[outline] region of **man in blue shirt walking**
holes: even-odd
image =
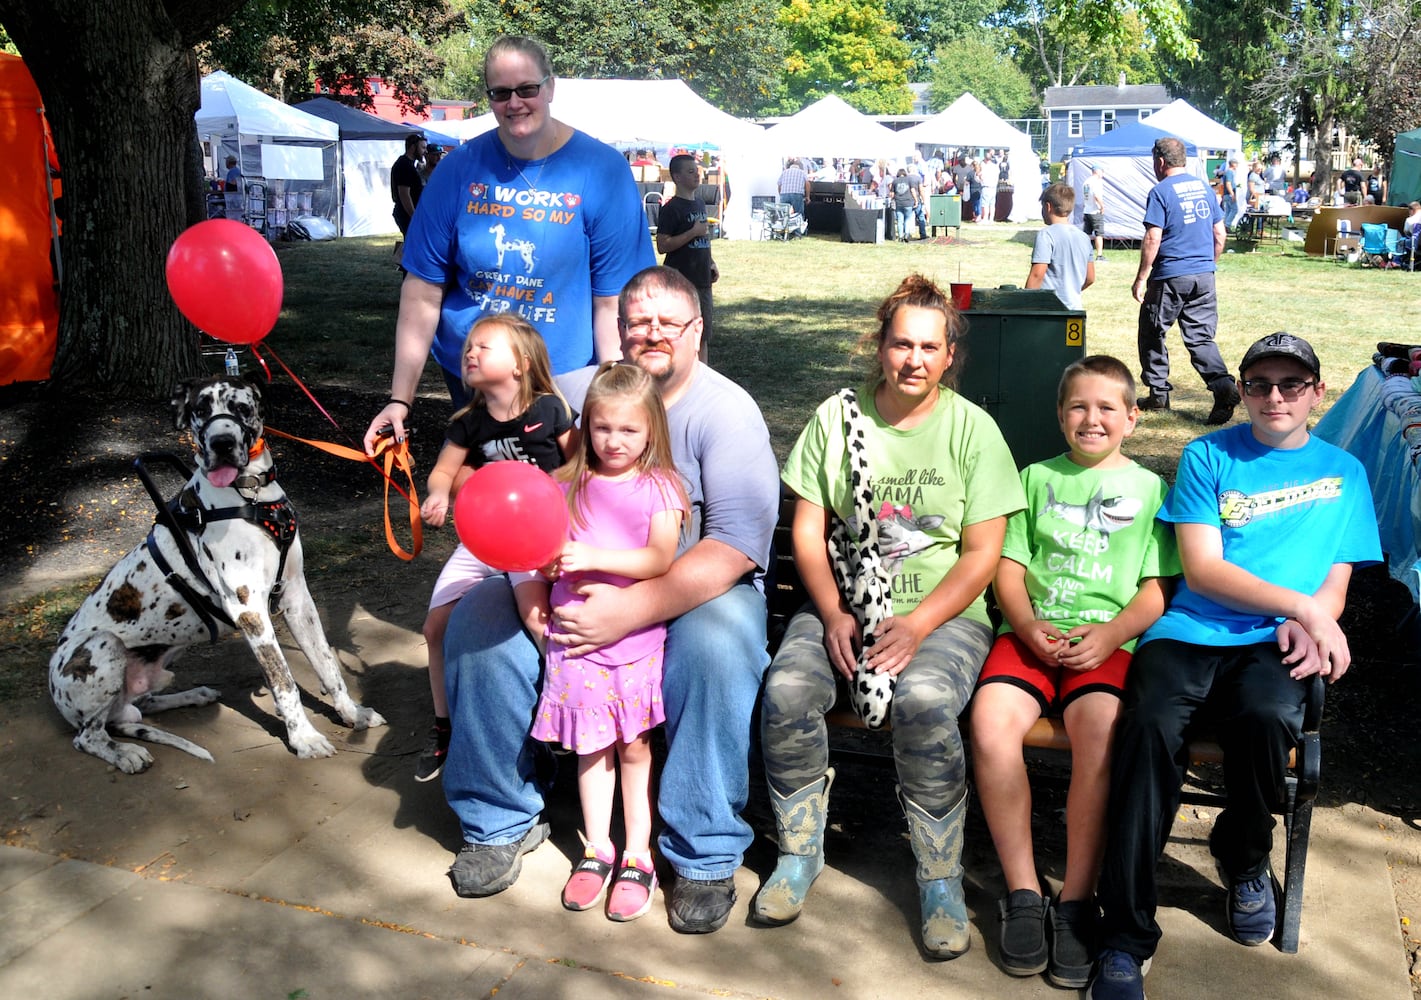
[[[1142,410],[1169,410],[1169,356],[1164,337],[1176,321],[1193,365],[1214,397],[1214,405],[1205,421],[1212,426],[1227,423],[1241,399],[1214,340],[1217,322],[1215,283],[1216,263],[1224,248],[1226,231],[1219,200],[1206,180],[1187,173],[1184,144],[1174,137],[1157,139],[1152,149],[1154,170],[1159,181],[1147,197],[1139,267],[1132,291],[1140,306],[1137,337],[1142,379],[1149,393],[1137,402]]]

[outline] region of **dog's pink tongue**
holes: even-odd
[[[237,477],[238,471],[235,467],[224,466],[208,470],[207,477],[210,483],[216,487],[223,488],[230,487]]]

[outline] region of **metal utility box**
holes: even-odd
[[[933,231],[940,227],[951,227],[955,229],[960,229],[962,223],[961,198],[957,195],[929,195],[929,208],[928,225]]]
[[[966,337],[967,355],[959,377],[959,393],[985,409],[996,420],[1019,468],[1066,451],[1056,412],[1056,391],[1062,370],[1086,355],[1086,313],[1065,307],[1052,291],[1012,288],[982,289],[973,287],[971,308],[962,314],[969,324]]]

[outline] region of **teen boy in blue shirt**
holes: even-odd
[[[1229,931],[1242,945],[1259,946],[1272,938],[1276,914],[1269,864],[1276,790],[1283,787],[1288,754],[1300,731],[1306,679],[1316,673],[1336,682],[1351,664],[1347,641],[1338,624],[1353,567],[1381,560],[1380,544],[1366,473],[1353,455],[1310,435],[1306,422],[1325,392],[1315,352],[1305,340],[1280,331],[1255,342],[1244,355],[1239,386],[1251,420],[1191,441],[1181,456],[1176,481],[1158,516],[1174,524],[1184,574],[1164,615],[1140,639],[1126,686],[1125,711],[1116,735],[1108,821],[1108,841],[1099,889],[1103,944],[1091,1000],[1144,1000],[1143,975],[1158,943],[1156,865],[1179,803],[1184,729],[1207,703],[1225,755],[1224,772],[1228,804],[1215,823],[1209,843],[1227,878]]]

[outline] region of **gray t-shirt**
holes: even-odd
[[[741,387],[705,364],[697,364],[694,378],[688,390],[667,412],[673,456],[692,504],[689,531],[683,535],[678,556],[701,538],[718,540],[747,556],[755,563],[754,585],[763,591],[763,573],[769,565],[773,532],[778,516],[779,474],[766,425],[756,403]],[[557,377],[556,381],[570,404],[579,412],[595,368],[587,367]]]
[[[1083,309],[1081,293],[1093,249],[1091,241],[1081,230],[1063,222],[1044,227],[1037,235],[1032,252],[1031,264],[1048,264],[1042,287],[1053,290],[1067,308],[1078,310]]]

